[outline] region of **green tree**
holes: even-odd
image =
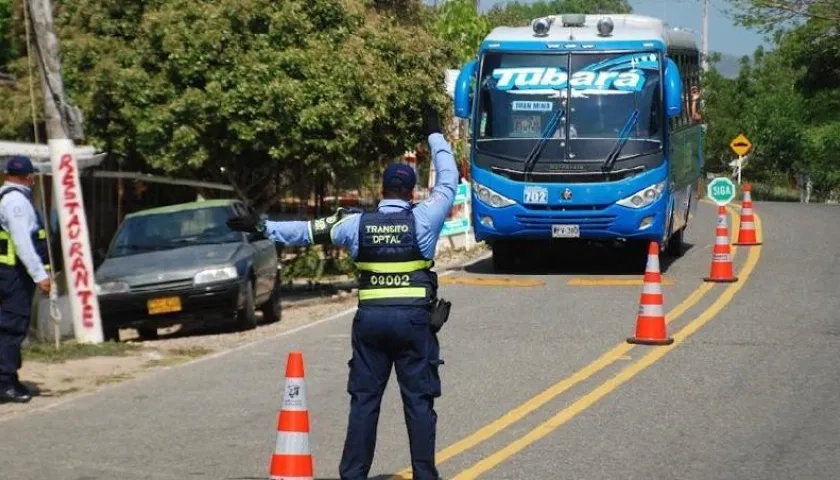
[[[455,58],[459,66],[475,56],[483,39],[490,32],[490,24],[487,17],[478,13],[472,0],[448,0],[438,10],[433,28],[435,33],[438,38],[454,46],[455,52]]]
[[[733,17],[742,25],[756,28],[760,31],[768,33],[787,30],[810,20],[822,20],[836,24],[840,19],[840,2],[836,0],[730,0],[731,6],[729,10]]]
[[[0,70],[12,59],[17,56],[15,45],[12,38],[13,32],[12,26],[13,24],[13,10],[14,0],[0,0]]]
[[[70,97],[84,110],[89,141],[103,146],[124,164],[150,167],[166,173],[180,172],[221,179],[220,166],[234,173],[239,184],[253,186],[251,192],[264,192],[271,181],[298,187],[298,193],[307,194],[312,185],[330,178],[344,179],[405,152],[421,139],[419,104],[426,98],[443,107],[446,100],[442,90],[444,67],[451,62],[451,48],[431,36],[424,23],[403,23],[406,11],[421,19],[426,14],[417,1],[389,2],[314,0],[243,0],[237,3],[187,0],[159,0],[152,2],[123,2],[116,0],[56,0],[65,83]],[[22,125],[25,115],[18,115],[17,124]],[[13,105],[15,100],[7,98],[3,105]]]

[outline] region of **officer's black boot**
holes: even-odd
[[[0,390],[0,403],[14,402],[15,403],[25,403],[31,401],[31,395],[25,387],[16,385],[10,385],[5,387]]]

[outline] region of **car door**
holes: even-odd
[[[258,239],[251,235],[247,235],[247,240],[252,248],[252,263],[255,275],[255,295],[260,302],[266,301],[274,286],[278,261],[275,247],[273,241],[266,239]],[[247,214],[247,210],[244,205],[240,203],[235,203],[234,208],[238,215],[242,215]]]

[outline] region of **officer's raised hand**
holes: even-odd
[[[442,133],[440,122],[440,115],[436,108],[431,103],[424,103],[422,108],[423,116],[423,131],[424,135],[428,136],[435,133]]]
[[[253,233],[260,232],[264,228],[262,220],[256,211],[250,208],[246,215],[238,215],[232,216],[226,221],[226,225],[232,230]]]

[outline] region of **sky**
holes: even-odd
[[[763,44],[768,47],[760,33],[735,25],[724,12],[729,8],[729,2],[725,0],[710,0],[709,29],[709,50],[737,56],[752,55],[756,47]],[[671,26],[687,28],[697,32],[698,47],[701,45],[702,20],[703,4],[701,0],[629,0],[634,13],[653,16],[665,19]],[[498,0],[480,0],[480,9],[483,11],[490,8],[495,4],[505,2]],[[520,0],[530,4],[532,0]],[[425,0],[430,4],[434,0]]]

